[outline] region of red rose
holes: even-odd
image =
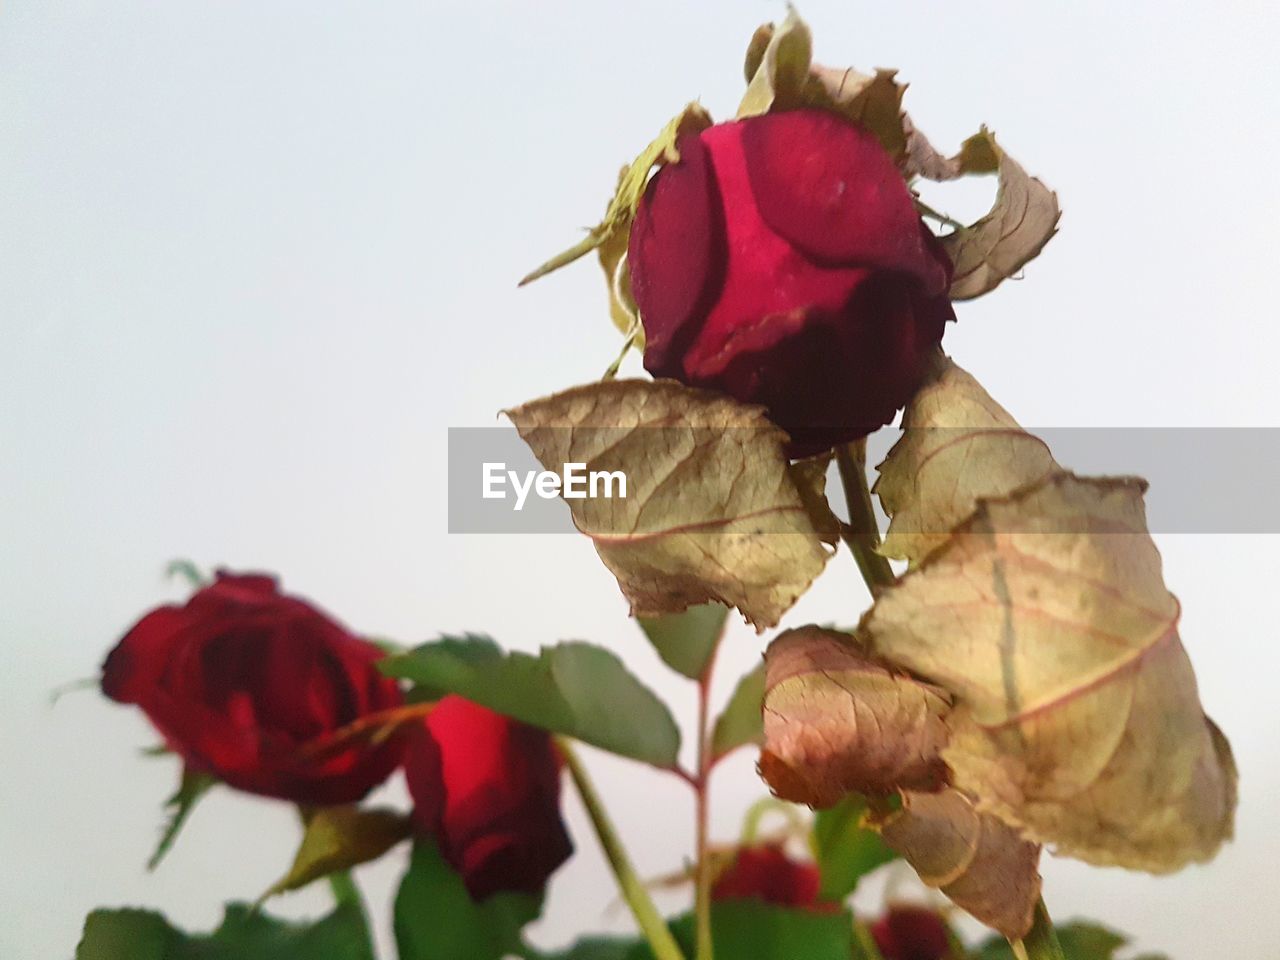
[[[410,740],[405,763],[406,780],[415,805],[413,818],[420,831],[436,840],[443,858],[460,873],[471,896],[478,901],[502,891],[540,894],[549,876],[569,857],[573,849],[560,813],[560,761],[548,734],[451,694],[437,703]]]
[[[103,668],[102,689],[111,699],[140,706],[168,743],[188,764],[242,790],[310,805],[354,803],[389,776],[401,759],[402,747],[397,739],[374,748],[360,742],[308,754],[336,730],[367,714],[401,705],[403,699],[395,682],[380,675],[374,664],[382,655],[377,647],[353,634],[303,600],[281,594],[273,577],[219,573],[214,584],[196,592],[184,606],[163,605],[144,616],[108,655]]]
[[[952,265],[916,212],[911,192],[892,160],[871,133],[830,112],[806,108],[716,125],[678,140],[679,162],[662,168],[650,182],[634,219],[628,253],[633,289],[646,333],[645,367],[651,374],[725,392],[740,400],[765,405],[772,419],[791,434],[793,456],[807,455],[865,435],[890,421],[918,387],[947,320],[955,319],[948,294]]]
[[[941,960],[951,955],[946,924],[936,912],[923,907],[907,906],[897,906],[890,909],[888,913],[871,927],[871,932],[885,960]]]
[[[732,864],[717,878],[712,890],[712,899],[719,900],[738,898],[757,898],[768,903],[794,907],[817,907],[821,876],[815,865],[790,859],[779,844],[767,844],[739,849]]]

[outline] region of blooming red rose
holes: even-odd
[[[911,906],[895,906],[871,927],[871,932],[885,960],[943,960],[951,955],[946,924],[935,911],[923,907]]]
[[[815,865],[791,859],[780,844],[764,844],[739,849],[729,867],[717,878],[712,890],[712,899],[756,898],[769,903],[794,907],[817,907],[821,876]]]
[[[396,739],[376,747],[360,742],[318,750],[334,731],[371,712],[400,706],[403,698],[395,682],[380,675],[375,666],[382,652],[303,600],[281,594],[273,577],[219,573],[215,583],[196,592],[184,606],[163,605],[144,616],[108,655],[103,668],[102,689],[111,699],[140,706],[168,743],[189,765],[246,791],[310,805],[353,803],[388,777],[401,760],[402,744]]]
[[[654,375],[719,390],[745,402],[760,403],[792,438],[792,456],[806,455],[867,434],[890,421],[918,387],[947,320],[955,318],[948,295],[952,264],[917,213],[910,190],[890,157],[871,133],[832,112],[806,108],[715,125],[678,141],[680,160],[654,175],[637,210],[627,251],[632,284],[646,334],[645,367]]]
[[[442,855],[461,875],[471,896],[478,901],[502,891],[540,894],[549,876],[573,853],[560,811],[560,760],[548,734],[457,696],[447,696],[437,703],[411,738],[405,761],[406,780],[415,805],[412,818],[420,831],[436,840]]]

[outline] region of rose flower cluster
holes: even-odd
[[[146,614],[106,657],[101,688],[111,699],[140,707],[172,750],[191,769],[247,792],[290,801],[306,808],[357,803],[402,766],[414,804],[413,823],[421,835],[431,838],[477,900],[505,890],[539,893],[549,875],[569,857],[572,847],[560,814],[559,758],[549,735],[456,696],[445,696],[421,718],[397,727],[397,710],[405,704],[397,682],[380,674],[375,665],[384,652],[305,601],[281,593],[273,577],[221,572],[182,607],[165,605]],[[369,728],[395,730],[390,737],[367,736]]]

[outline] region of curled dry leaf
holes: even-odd
[[[891,521],[880,552],[891,558],[908,560],[913,567],[949,539],[951,531],[973,514],[980,498],[1004,496],[1022,487],[1041,481],[1060,469],[1043,440],[1025,431],[968,373],[941,354],[929,380],[921,387],[903,415],[903,434],[878,469],[880,475],[874,489]]]
[[[851,792],[883,797],[900,789],[937,790],[945,784],[946,770],[939,754],[948,736],[943,719],[951,704],[945,691],[888,668],[870,658],[848,634],[813,626],[783,632],[767,649],[764,708],[764,745],[760,762],[761,773],[780,798],[821,808],[833,806]]]
[[[940,890],[958,905],[1011,940],[1022,939],[1031,928],[1042,884],[1038,869],[1040,846],[1022,839],[1015,830],[993,816],[980,812],[968,797],[955,788],[936,793],[905,793],[902,808],[875,822],[886,844],[910,863],[926,885]]]
[[[1236,775],[1228,745],[1202,713],[1192,668],[1177,633],[1179,606],[1163,583],[1159,555],[1147,531],[1140,479],[1087,479],[1061,472],[1005,498],[984,501],[943,547],[881,595],[861,626],[877,653],[952,692],[958,705],[948,719],[953,735],[943,754],[956,786],[978,799],[979,807],[1018,827],[1030,839],[1055,845],[1057,852],[1094,863],[1163,872],[1210,858],[1232,831]]]
[[[736,608],[760,630],[775,624],[822,570],[830,554],[809,510],[822,498],[820,488],[810,489],[820,480],[814,471],[792,470],[784,453],[787,435],[765,418],[761,408],[741,405],[719,394],[690,388],[671,381],[624,380],[582,386],[506,411],[543,466],[560,473],[565,463],[584,463],[587,471],[622,471],[626,477],[626,497],[567,499],[577,528],[592,539],[603,561],[615,576],[635,615],[651,616],[681,611],[695,604],[717,601]]]
[[[908,154],[917,172],[935,179],[950,179],[963,174],[998,173],[997,196],[992,210],[978,221],[939,238],[955,268],[950,294],[953,300],[971,299],[990,291],[1036,257],[1056,232],[1061,213],[1056,194],[1006,154],[986,128],[964,142],[959,155],[948,160],[939,156],[917,132],[913,143],[909,137]]]
[[[901,105],[905,87],[895,80],[896,71],[879,69],[870,75],[851,69],[830,68],[811,63],[812,40],[809,28],[792,10],[780,27],[767,24],[757,29],[748,48],[745,67],[749,83],[737,113],[738,120],[772,111],[811,107],[833,111],[869,129],[896,160],[901,161],[906,151],[907,139]]]

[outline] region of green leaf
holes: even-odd
[[[520,946],[522,928],[539,916],[541,899],[523,894],[499,893],[478,904],[469,895],[460,876],[444,861],[433,843],[424,840],[415,845],[409,869],[402,881],[394,903],[394,927],[399,960],[498,960]]]
[[[438,695],[453,693],[513,718],[664,769],[676,766],[681,735],[667,707],[629,672],[615,653],[583,642],[567,642],[543,648],[538,656],[518,652],[504,653],[489,637],[470,635],[459,638],[447,637],[379,662],[384,674],[413,681]]]
[[[411,827],[408,817],[396,811],[385,809],[361,809],[353,805],[319,808],[307,817],[304,835],[290,870],[263,894],[260,901],[280,893],[299,889],[316,880],[378,858],[410,835]]]
[[[712,927],[716,956],[736,960],[848,960],[853,953],[853,919],[848,911],[826,912],[778,906],[756,899],[732,899],[712,903]],[[693,915],[685,915],[672,921],[671,930],[687,956],[694,956],[695,928]],[[646,943],[639,946],[628,960],[651,960],[653,955]]]
[[[1128,942],[1127,938],[1103,926],[1089,922],[1079,920],[1057,925],[1055,929],[1066,960],[1119,960],[1117,954]],[[1007,940],[1001,937],[993,937],[982,944],[975,955],[975,960],[1014,960],[1015,955]],[[1162,956],[1145,954],[1134,960],[1167,960]]]
[[[717,760],[741,746],[762,742],[762,719],[761,714],[765,683],[764,663],[762,663],[741,678],[724,710],[716,720],[712,737],[712,758]]]
[[[863,826],[863,816],[866,809],[865,801],[859,795],[851,794],[832,808],[820,811],[815,816],[811,840],[814,856],[819,867],[821,878],[820,894],[823,899],[842,901],[854,891],[861,878],[896,857],[876,832]]]
[[[75,960],[321,960],[375,960],[360,911],[352,906],[341,906],[320,920],[309,923],[287,922],[262,913],[244,904],[228,904],[221,926],[211,934],[189,935],[175,928],[159,913],[136,909],[98,910],[88,915]]]
[[[529,952],[529,956],[538,960],[630,960],[640,948],[642,941],[634,937],[588,936],[579,940],[564,950],[547,954]]]
[[[165,807],[168,819],[156,848],[147,864],[147,870],[154,870],[168,853],[195,805],[218,780],[211,775],[184,767],[179,786],[173,795],[166,800]]]
[[[711,603],[692,607],[681,613],[637,618],[643,631],[665,663],[686,677],[696,680],[701,677],[723,633],[729,609],[722,604]]]

